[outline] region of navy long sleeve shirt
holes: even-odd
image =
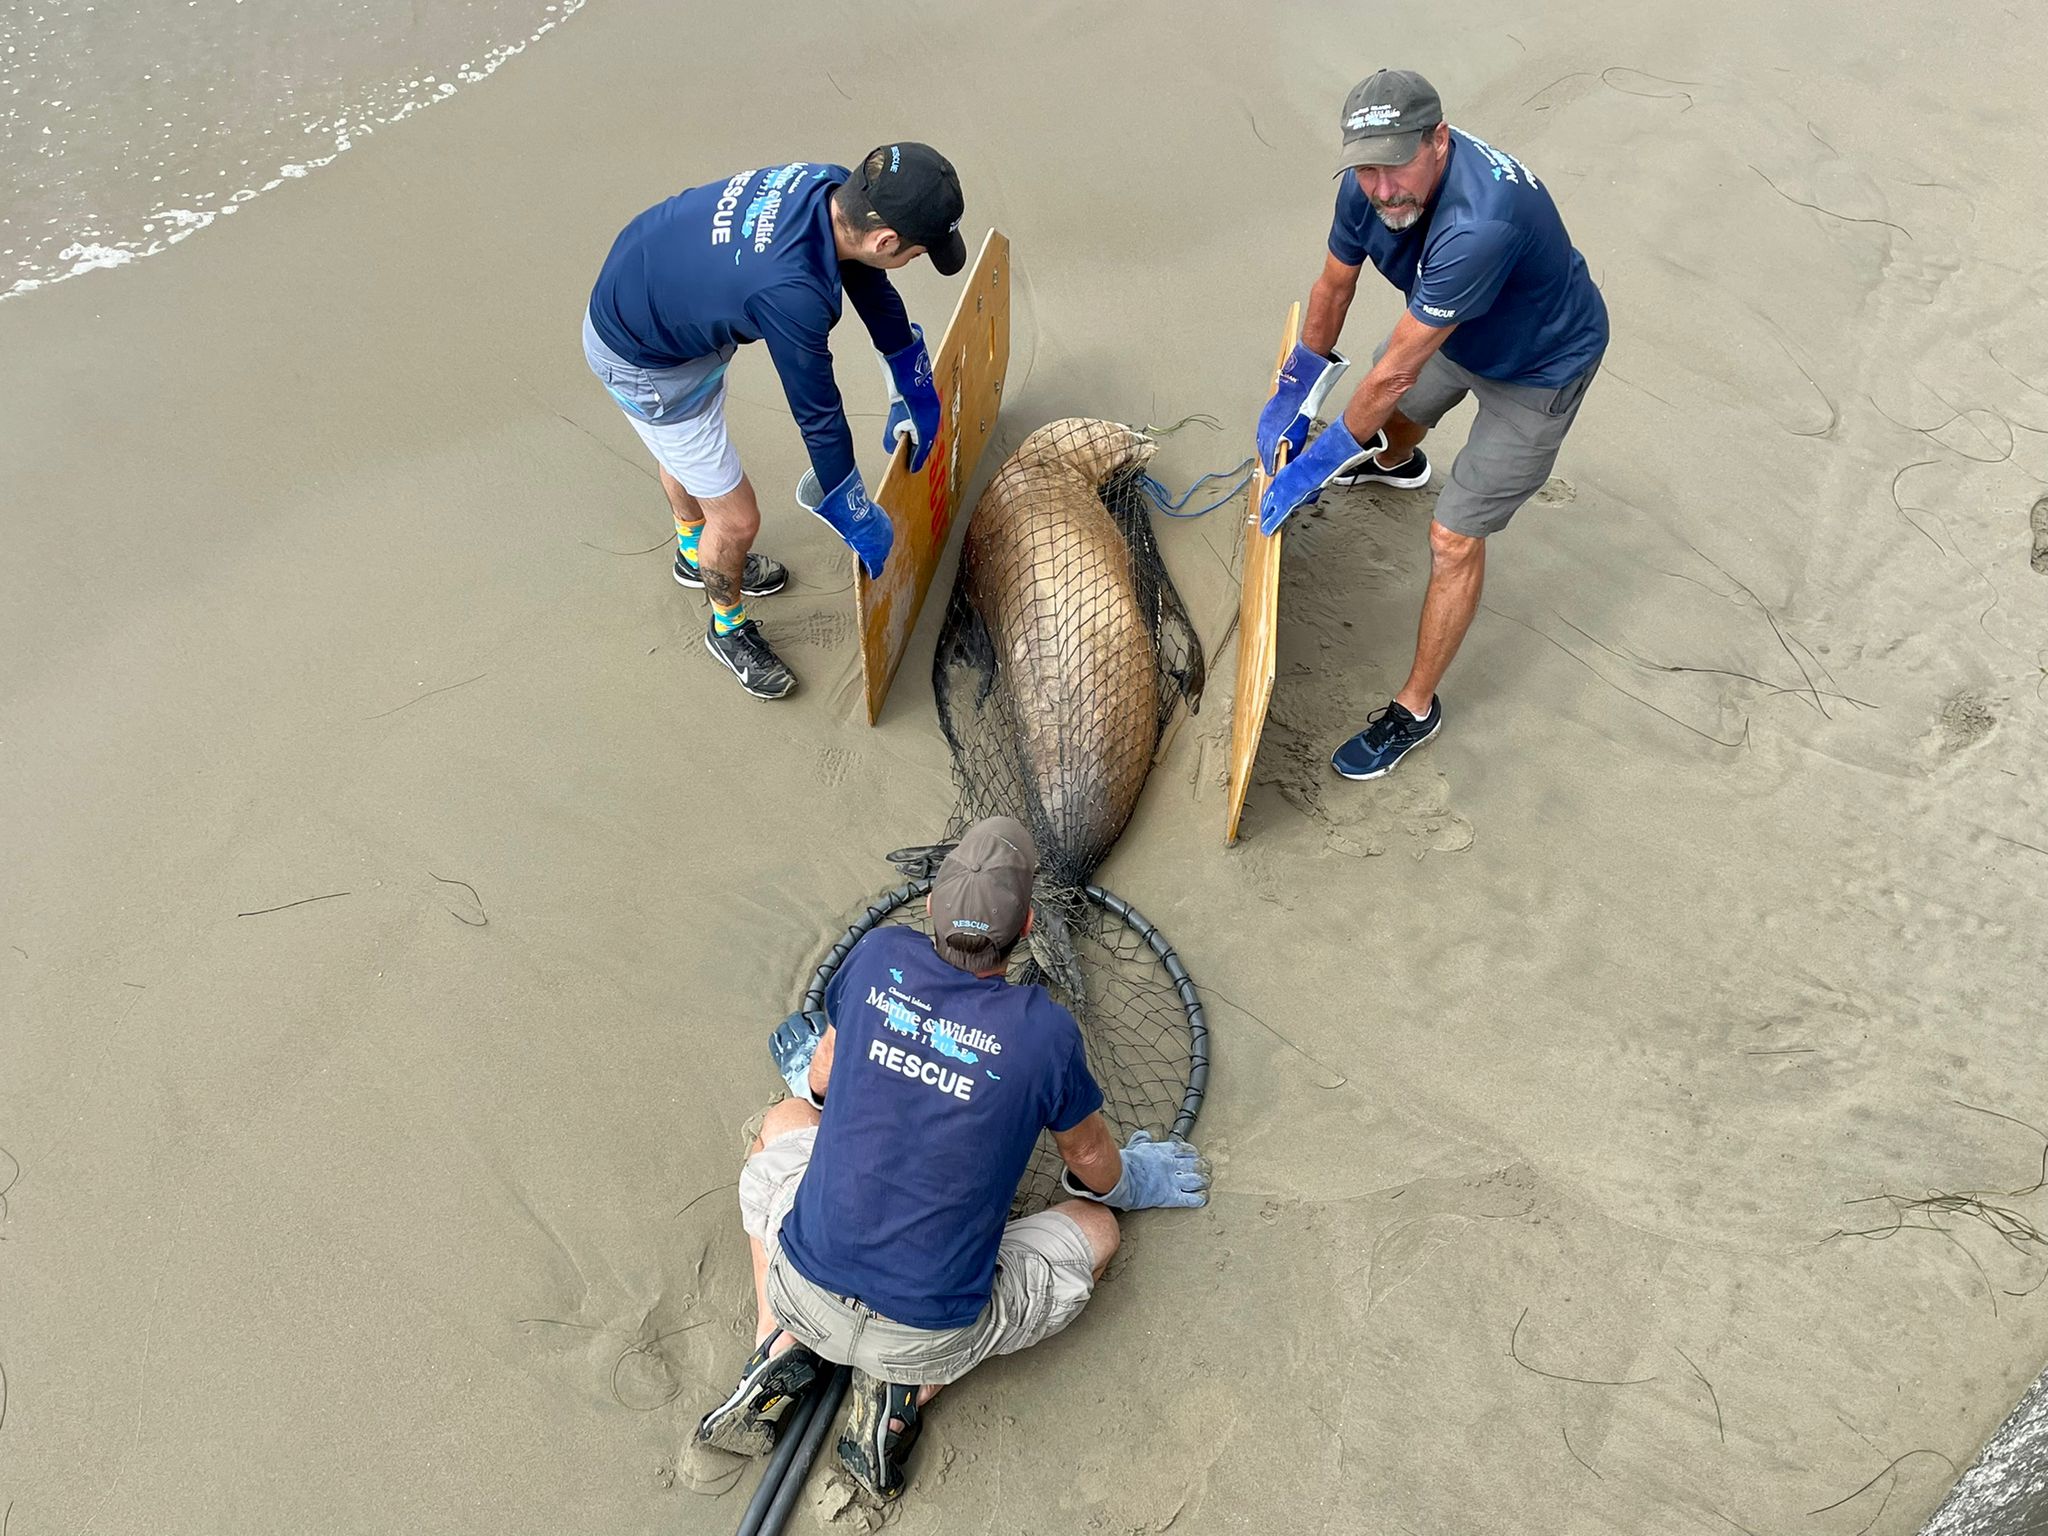
[[[851,300],[879,352],[894,353],[913,341],[903,303],[883,271],[836,257],[829,194],[851,174],[844,166],[793,161],[689,189],[639,214],[616,239],[591,295],[589,314],[596,333],[617,355],[642,368],[672,367],[758,340],[765,340],[822,488],[836,488],[855,467],[852,437],[832,369],[828,335],[841,316],[841,295]]]

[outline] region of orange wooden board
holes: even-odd
[[[1235,843],[1277,674],[1279,583],[1283,529],[1268,537],[1259,530],[1259,513],[1269,479],[1255,466],[1247,505],[1239,625],[1239,660],[1233,697],[1226,832],[1226,844]],[[1274,370],[1274,383],[1299,337],[1302,315],[1299,301],[1290,308]],[[1283,442],[1276,455],[1276,469],[1287,460],[1287,448]]]
[[[855,593],[868,721],[875,724],[918,617],[967,486],[996,423],[1010,348],[1009,241],[999,231],[989,230],[942,339],[931,351],[935,385],[943,408],[939,439],[920,473],[910,472],[908,440],[900,444],[872,500],[889,514],[894,530],[894,545],[881,577],[871,581],[856,561]]]

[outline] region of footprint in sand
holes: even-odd
[[[814,773],[822,787],[836,788],[845,782],[859,759],[857,753],[844,747],[829,744],[818,751],[814,765]]]
[[[835,649],[849,643],[853,637],[853,618],[845,609],[828,609],[779,620],[774,625],[772,635],[775,642],[800,647]]]
[[[1989,735],[1997,724],[1997,717],[1981,694],[1966,690],[1953,696],[1942,705],[1935,722],[1936,747],[1942,756],[1949,756],[1976,744]]]
[[[2030,516],[2032,537],[2031,567],[2036,573],[2048,574],[2048,496],[2044,496],[2033,505]]]
[[[1541,505],[1562,505],[1576,500],[1576,489],[1570,482],[1560,477],[1552,477],[1536,492],[1534,500]]]

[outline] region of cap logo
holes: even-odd
[[[901,145],[891,146],[890,171],[895,172],[900,170],[901,156]]]
[[[1375,104],[1354,113],[1346,120],[1346,128],[1355,131],[1367,129],[1384,129],[1396,126],[1402,114],[1399,108],[1391,105]]]

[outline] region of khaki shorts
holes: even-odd
[[[1476,398],[1478,414],[1438,499],[1434,519],[1450,531],[1481,539],[1506,527],[1518,509],[1548,481],[1560,449],[1599,366],[1598,358],[1574,379],[1559,387],[1524,386],[1488,379],[1470,372],[1437,352],[1428,359],[1411,388],[1398,399],[1395,409],[1414,423],[1432,428],[1469,393]],[[1384,342],[1375,352],[1375,363],[1385,351]]]
[[[747,1160],[738,1183],[743,1226],[768,1254],[767,1297],[777,1323],[825,1359],[855,1367],[885,1381],[914,1385],[952,1383],[992,1356],[1020,1351],[1066,1328],[1083,1310],[1094,1287],[1092,1250],[1078,1222],[1053,1209],[1009,1222],[1002,1236],[992,1298],[975,1322],[953,1330],[922,1329],[895,1322],[853,1298],[836,1295],[806,1279],[784,1257],[778,1235],[814,1149],[816,1129],[808,1128],[780,1136]]]

